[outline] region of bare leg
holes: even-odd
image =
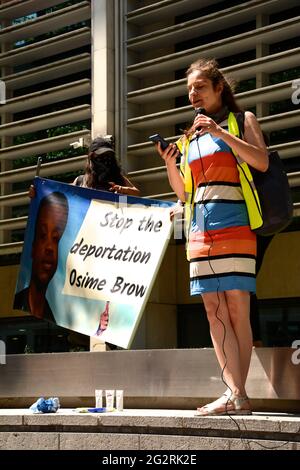
[[[238,344],[242,381],[243,387],[241,391],[244,396],[245,393],[245,385],[249,369],[252,350],[252,334],[250,322],[250,295],[247,291],[233,290],[224,292],[226,299],[231,322]]]
[[[223,292],[217,293],[211,293],[203,294],[203,299],[209,322],[211,336],[218,361],[222,370],[223,370],[225,363],[224,376],[226,382],[235,395],[245,395],[244,382],[244,377],[242,377],[241,366],[238,341],[230,319],[230,313],[227,305],[225,293]],[[225,342],[224,339],[224,333],[225,335]],[[224,331],[225,327],[226,334]]]
[[[251,414],[250,404],[245,392],[245,384],[250,362],[252,347],[252,338],[249,317],[249,293],[236,290],[217,293],[204,294],[203,298],[210,326],[211,336],[219,363],[224,373],[225,380],[231,392],[224,395],[215,401],[197,410],[198,414],[202,415],[234,413],[235,414]]]

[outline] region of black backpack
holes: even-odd
[[[292,196],[287,176],[283,164],[277,151],[269,151],[269,166],[266,172],[260,172],[249,166],[259,198],[262,212],[263,225],[253,231],[260,236],[267,236],[272,235],[281,231],[289,225],[292,220],[293,214],[293,205]],[[244,113],[236,113],[236,118],[239,128],[240,136],[244,136]]]

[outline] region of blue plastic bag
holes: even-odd
[[[45,397],[40,397],[35,403],[31,405],[29,409],[35,413],[56,413],[60,406],[59,398],[55,397],[51,397],[48,399],[43,398]]]

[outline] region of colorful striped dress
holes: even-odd
[[[256,290],[255,268],[256,248],[256,235],[250,230],[248,215],[240,184],[236,161],[229,146],[220,139],[206,134],[190,141],[188,156],[188,161],[192,174],[195,191],[194,201],[193,216],[190,229],[188,245],[190,256],[190,283],[191,295],[197,295],[209,292],[224,291],[236,289],[252,292]],[[226,129],[227,120],[219,124]]]

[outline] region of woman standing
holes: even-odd
[[[158,151],[166,163],[170,184],[181,201],[185,203],[188,235],[187,247],[190,264],[190,283],[191,295],[201,295],[204,303],[210,326],[211,337],[227,390],[219,399],[196,410],[200,415],[237,414],[250,414],[251,410],[245,387],[250,362],[252,347],[252,336],[249,318],[250,306],[250,292],[255,292],[255,271],[256,237],[250,228],[247,210],[241,187],[237,165],[233,152],[243,161],[260,171],[266,171],[268,164],[268,155],[260,127],[254,114],[245,112],[244,140],[228,132],[228,117],[240,111],[235,101],[231,87],[219,69],[215,60],[201,59],[191,65],[187,71],[187,82],[189,99],[197,113],[191,128],[176,144],[172,144],[163,152],[158,144]],[[182,154],[181,171],[176,170],[176,157],[179,153],[178,147]]]

